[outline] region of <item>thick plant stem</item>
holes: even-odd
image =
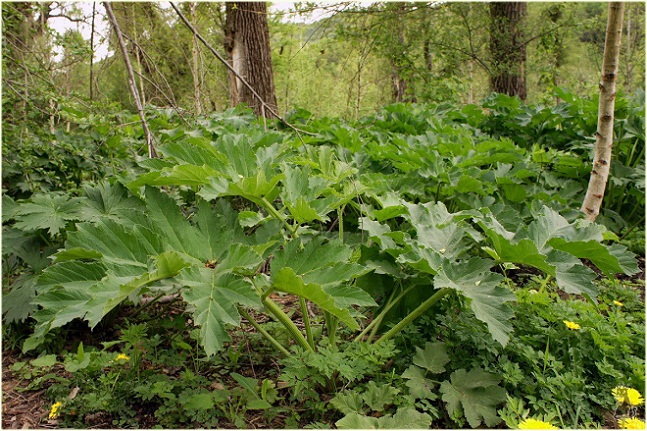
[[[371,341],[375,336],[378,329],[382,321],[391,308],[397,304],[413,287],[412,286],[402,291],[395,299],[394,297],[396,292],[394,291],[391,296],[388,300],[387,303],[378,316],[376,316],[358,336],[354,339],[354,343],[360,341],[370,331],[372,332],[366,341]]]
[[[623,19],[625,2],[609,2],[609,12],[606,33],[606,37],[602,70],[602,77],[599,86],[600,91],[598,120],[595,151],[592,170],[586,194],[581,209],[587,216],[587,219],[593,222],[599,215],[609,175],[611,160],[613,140],[614,111],[616,92],[616,83],[619,66],[620,45],[622,37]]]
[[[261,200],[265,208],[269,213],[283,224],[294,238],[298,238],[298,234],[297,231],[298,227],[294,227],[287,222],[286,220],[274,207],[264,196]]]
[[[286,356],[290,356],[289,351],[283,347],[280,343],[258,324],[254,318],[241,307],[239,307],[238,310],[241,315],[261,334],[278,350]]]
[[[315,347],[313,337],[307,306],[306,299],[302,297],[299,297],[300,306],[303,320],[304,323],[308,344],[312,347],[313,351]]]
[[[306,339],[290,318],[281,310],[279,306],[268,298],[266,298],[261,301],[266,308],[266,309],[274,315],[283,325],[288,331],[292,337],[297,343],[301,347],[305,350],[310,351],[314,351]]]
[[[328,338],[331,345],[334,345],[336,341],[336,335],[338,324],[338,318],[326,311],[324,311],[324,317],[328,335]]]
[[[391,329],[375,342],[375,344],[386,341],[395,335],[414,320],[421,316],[426,311],[437,302],[449,293],[453,289],[449,288],[442,288],[419,306],[398,323]]]

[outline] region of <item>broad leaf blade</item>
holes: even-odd
[[[413,363],[418,366],[427,370],[435,374],[441,373],[445,371],[444,365],[448,363],[450,360],[445,343],[439,342],[435,343],[427,342],[424,350],[416,346],[416,353],[413,358]]]
[[[444,265],[439,273],[434,279],[434,286],[438,289],[448,287],[458,291],[471,300],[470,305],[477,318],[487,324],[488,328],[494,339],[504,346],[506,345],[513,328],[509,320],[513,317],[514,313],[506,303],[516,299],[515,295],[507,289],[498,286],[503,277],[490,271],[493,261],[477,258],[473,258],[469,260],[457,263],[448,263]]]
[[[53,236],[59,233],[66,225],[68,221],[74,220],[78,220],[78,210],[79,198],[70,198],[66,196],[43,194],[38,194],[31,197],[31,202],[23,203],[13,210],[13,214],[15,221],[14,227],[24,231],[33,231],[41,229],[47,229],[49,234]]]
[[[497,425],[501,420],[497,415],[497,406],[506,400],[506,390],[498,386],[500,378],[481,369],[474,369],[468,372],[462,368],[451,374],[451,381],[444,381],[441,385],[440,390],[443,394],[442,398],[447,404],[447,409],[451,416],[457,417],[462,411],[471,427],[478,428],[483,421],[489,428]]]
[[[147,187],[145,192],[146,196],[146,204],[151,223],[164,239],[164,242],[172,249],[203,260],[208,259],[208,250],[203,241],[199,240],[195,229],[182,214],[179,207],[172,198],[160,191],[154,188]]]
[[[335,303],[335,299],[319,285],[314,283],[305,284],[302,278],[297,275],[291,267],[285,267],[272,274],[272,287],[279,291],[290,293],[300,296],[314,303],[319,307],[337,317],[344,323],[352,329],[355,330],[359,328],[358,324],[352,317],[348,309],[338,307]]]
[[[192,267],[183,271],[178,278],[186,288],[182,293],[183,298],[194,308],[193,313],[195,324],[200,327],[201,342],[208,356],[213,355],[223,348],[223,343],[230,339],[226,330],[226,325],[240,325],[240,317],[237,310],[237,304],[251,306],[261,306],[260,302],[250,284],[244,280],[230,273],[217,271],[218,269]]]

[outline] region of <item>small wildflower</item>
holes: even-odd
[[[566,325],[568,329],[574,330],[578,330],[581,329],[580,325],[576,323],[566,320],[564,320],[564,324]]]
[[[618,424],[621,429],[631,429],[644,430],[645,428],[645,423],[644,421],[637,418],[624,418],[618,420]]]
[[[518,425],[518,429],[537,430],[555,430],[560,429],[547,422],[541,421],[534,419],[526,419]]]
[[[619,307],[621,307],[625,305],[622,302],[615,300],[614,299],[613,304],[614,304]]]
[[[632,406],[640,405],[644,403],[644,400],[641,395],[638,391],[632,388],[628,388],[623,386],[618,386],[611,391],[618,403],[623,404],[628,404]]]
[[[130,359],[130,357],[125,354],[122,353],[118,354],[114,361],[121,362],[119,361],[128,362]]]
[[[63,404],[59,400],[59,402],[54,403],[51,408],[48,418],[51,419],[55,419],[59,417],[60,413],[59,411]]]

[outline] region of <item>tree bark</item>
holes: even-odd
[[[201,115],[202,111],[201,102],[201,93],[200,95],[201,80],[199,63],[198,40],[196,34],[193,35],[192,50],[192,70],[194,89],[194,106],[196,115]],[[197,27],[197,16],[196,9],[197,3],[193,2],[189,4],[190,12],[194,27]]]
[[[234,70],[247,81],[262,100],[258,99],[233,73],[229,72],[230,99],[233,106],[244,103],[251,107],[258,116],[270,117],[265,107],[263,100],[271,110],[277,110],[277,104],[273,76],[269,31],[267,19],[267,8],[265,2],[227,2],[226,7],[225,38],[225,46],[228,61]]]
[[[401,63],[403,60],[402,56],[407,55],[402,52],[398,52],[390,58],[392,86],[392,93],[393,101],[398,103],[406,101],[407,81],[404,76],[404,71]],[[391,12],[395,14],[395,25],[397,28],[397,48],[404,50],[406,43],[404,31],[405,26],[402,18],[406,11],[406,3],[397,3],[394,8],[389,8]]]
[[[613,139],[614,107],[615,103],[617,75],[619,67],[620,45],[622,36],[625,2],[610,2],[602,69],[602,75],[600,85],[599,109],[594,160],[588,187],[581,211],[585,213],[589,221],[594,221],[599,214],[609,174],[611,160]]]
[[[526,48],[523,39],[523,27],[527,13],[527,4],[523,2],[493,2],[489,4],[491,21],[490,28],[490,48],[493,66],[490,76],[490,84],[492,91],[520,97],[524,101],[527,95],[525,74]]]

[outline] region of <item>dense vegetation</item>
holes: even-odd
[[[597,97],[556,87],[558,64],[552,63],[542,91],[532,91],[527,104],[514,97],[469,88],[474,103],[463,98],[472,82],[458,77],[465,58],[437,50],[442,75],[414,75],[425,49],[398,66],[418,102],[388,103],[361,91],[358,74],[350,82],[346,99],[331,89],[346,76],[333,66],[334,55],[346,52],[370,70],[394,55],[387,40],[374,39],[376,26],[396,25],[405,17],[373,13],[341,15],[309,26],[272,22],[273,38],[324,25],[334,27],[305,45],[327,59],[316,95],[307,76],[311,62],[299,56],[295,38],[288,40],[275,60],[277,88],[284,119],[258,119],[245,106],[198,115],[176,108],[159,108],[149,97],[146,115],[160,158],[149,158],[141,122],[126,99],[125,86],[103,87],[107,104],[77,94],[54,94],[36,82],[29,93],[10,92],[2,106],[11,108],[3,121],[3,351],[11,360],[2,369],[26,391],[42,391],[48,402],[40,417],[49,427],[158,428],[492,428],[496,427],[625,428],[639,427],[644,416],[645,358],[644,252],[645,95],[628,76],[616,101],[615,137],[611,176],[600,217],[592,224],[579,212],[587,185],[597,121]],[[553,13],[591,14],[585,26],[602,17],[597,8],[565,5]],[[480,5],[441,7],[444,16],[467,19]],[[3,50],[3,62],[20,60],[34,77],[47,74],[29,60]],[[413,44],[428,21],[411,19],[405,40]],[[68,35],[66,55],[83,54],[83,41]],[[166,35],[154,49],[181,49],[181,45]],[[186,83],[184,107],[192,104],[188,80],[175,83],[178,97]],[[452,35],[438,31],[429,46],[443,46]],[[139,43],[153,52],[153,33],[143,33]],[[160,10],[144,4],[143,15],[153,22]],[[366,36],[379,48],[366,54]],[[281,63],[284,54],[304,63]],[[542,40],[543,52],[548,56],[550,40]],[[575,39],[576,27],[561,36]],[[221,11],[209,3],[200,11]],[[174,65],[153,57],[162,68]]]

